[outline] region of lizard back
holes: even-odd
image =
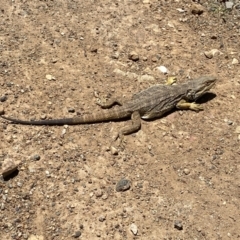
[[[157,84],[149,88],[138,93],[133,95],[132,100],[125,106],[133,111],[138,111],[143,119],[149,119],[159,117],[161,116],[175,107],[178,102],[183,98],[186,92],[186,88],[185,85],[172,85],[174,86]],[[151,115],[148,114],[151,112]]]

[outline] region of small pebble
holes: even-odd
[[[111,150],[112,155],[118,155],[118,151],[115,147],[111,146],[110,150]]]
[[[95,53],[99,52],[98,51],[97,47],[92,47],[90,50],[90,52]]]
[[[99,219],[100,222],[102,222],[106,220],[106,216],[100,216]]]
[[[13,160],[9,159],[5,159],[2,164],[2,172],[1,170],[0,175],[4,176],[2,177],[5,178],[11,174],[12,173],[16,171],[20,162],[14,162]]]
[[[64,136],[65,135],[67,130],[65,129],[67,128],[64,128],[61,133],[61,136]]]
[[[100,197],[104,194],[103,193],[101,189],[98,189],[95,194],[97,198],[98,197]]]
[[[107,200],[108,199],[108,195],[106,194],[105,193],[102,197],[103,200]]]
[[[41,157],[39,156],[41,155],[36,155],[38,154],[32,156],[32,160],[37,161],[39,161]]]
[[[146,82],[144,81],[149,82],[156,80],[155,79],[153,76],[145,74],[145,75],[140,76],[138,79],[140,82]]]
[[[5,102],[7,99],[7,97],[8,96],[4,95],[0,97],[0,102]]]
[[[205,10],[205,9],[202,5],[198,4],[193,4],[191,8],[191,13],[195,15],[201,15]]]
[[[233,57],[232,64],[234,65],[239,64],[239,63],[238,59],[234,58]]]
[[[125,75],[130,79],[137,79],[138,77],[138,75],[137,74],[132,72],[129,72]]]
[[[157,62],[158,60],[158,58],[157,57],[153,57],[152,60],[152,62]]]
[[[233,121],[226,119],[224,119],[224,123],[225,122],[229,125],[233,125]]]
[[[28,169],[30,173],[35,173],[36,171],[36,170],[33,166],[29,166]]]
[[[176,10],[181,13],[183,13],[187,11],[181,8],[177,8]]]
[[[73,108],[69,108],[68,111],[70,113],[74,113],[75,111],[75,109]]]
[[[125,75],[126,77],[126,72],[123,71],[119,69],[116,69],[113,71],[116,75],[124,77]]]
[[[23,183],[22,185],[22,182],[17,182],[17,186],[20,187],[22,187]]]
[[[50,177],[50,172],[49,171],[45,171],[46,176],[49,177]]]
[[[117,183],[116,187],[116,191],[118,192],[122,192],[127,190],[130,189],[131,183],[129,180],[125,179],[122,179]]]
[[[80,231],[76,231],[72,236],[75,238],[77,238],[81,236],[81,232]]]
[[[4,203],[1,203],[1,205],[0,209],[3,210],[5,209],[5,207]]]
[[[240,134],[240,126],[237,126],[235,130],[235,133]]]
[[[224,54],[222,52],[217,49],[213,49],[209,51],[205,51],[204,53],[206,57],[210,59],[214,57],[215,55],[219,55]]]
[[[41,121],[42,120],[44,120],[48,117],[44,114],[40,116]]]
[[[226,9],[232,9],[234,4],[232,1],[226,1],[225,3]]]
[[[211,38],[212,39],[216,40],[218,37],[216,35],[212,35]]]
[[[53,64],[54,63],[55,63],[59,60],[55,58],[51,60]]]
[[[47,80],[55,80],[55,77],[53,75],[47,74],[46,77]]]
[[[163,73],[166,74],[168,73],[168,69],[164,66],[161,66],[157,67],[158,70]]]
[[[138,61],[139,59],[139,55],[134,51],[132,51],[129,55],[129,59],[133,61]]]
[[[137,235],[138,229],[136,225],[135,224],[131,224],[130,227],[131,232],[135,235]]]
[[[119,52],[115,52],[114,54],[113,52],[112,58],[114,59],[118,59],[120,55]]]
[[[183,170],[183,171],[185,175],[188,175],[190,172],[190,170],[186,168]]]
[[[181,221],[177,220],[174,222],[174,228],[176,228],[178,230],[182,230],[183,229],[183,225],[182,225]]]

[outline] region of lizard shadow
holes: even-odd
[[[214,93],[208,92],[210,93],[207,93],[201,97],[201,98],[196,101],[196,102],[200,104],[207,103],[209,101],[213,100],[217,95]]]
[[[16,170],[9,174],[8,176],[4,177],[3,178],[4,181],[8,181],[18,176],[19,172],[19,171],[17,168]]]

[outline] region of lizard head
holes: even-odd
[[[212,76],[203,76],[194,81],[194,80],[189,83],[190,87],[187,91],[186,95],[186,99],[190,101],[194,101],[196,100],[202,96],[206,93],[215,85],[216,81],[216,77]]]

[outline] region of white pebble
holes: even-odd
[[[217,49],[213,49],[209,51],[205,51],[204,53],[206,57],[210,59],[214,57],[216,55],[222,55],[223,53]]]
[[[165,74],[168,73],[168,69],[164,66],[160,66],[156,68],[161,72]]]
[[[47,80],[55,80],[55,77],[49,74],[47,74],[46,77]]]
[[[237,126],[235,130],[235,133],[240,134],[240,126]]]
[[[130,227],[131,232],[135,235],[137,235],[138,230],[136,225],[135,224],[131,224]]]
[[[239,63],[238,59],[234,58],[233,57],[232,64],[235,65]]]
[[[181,8],[177,8],[176,10],[181,13],[184,13],[185,11],[185,10]]]

